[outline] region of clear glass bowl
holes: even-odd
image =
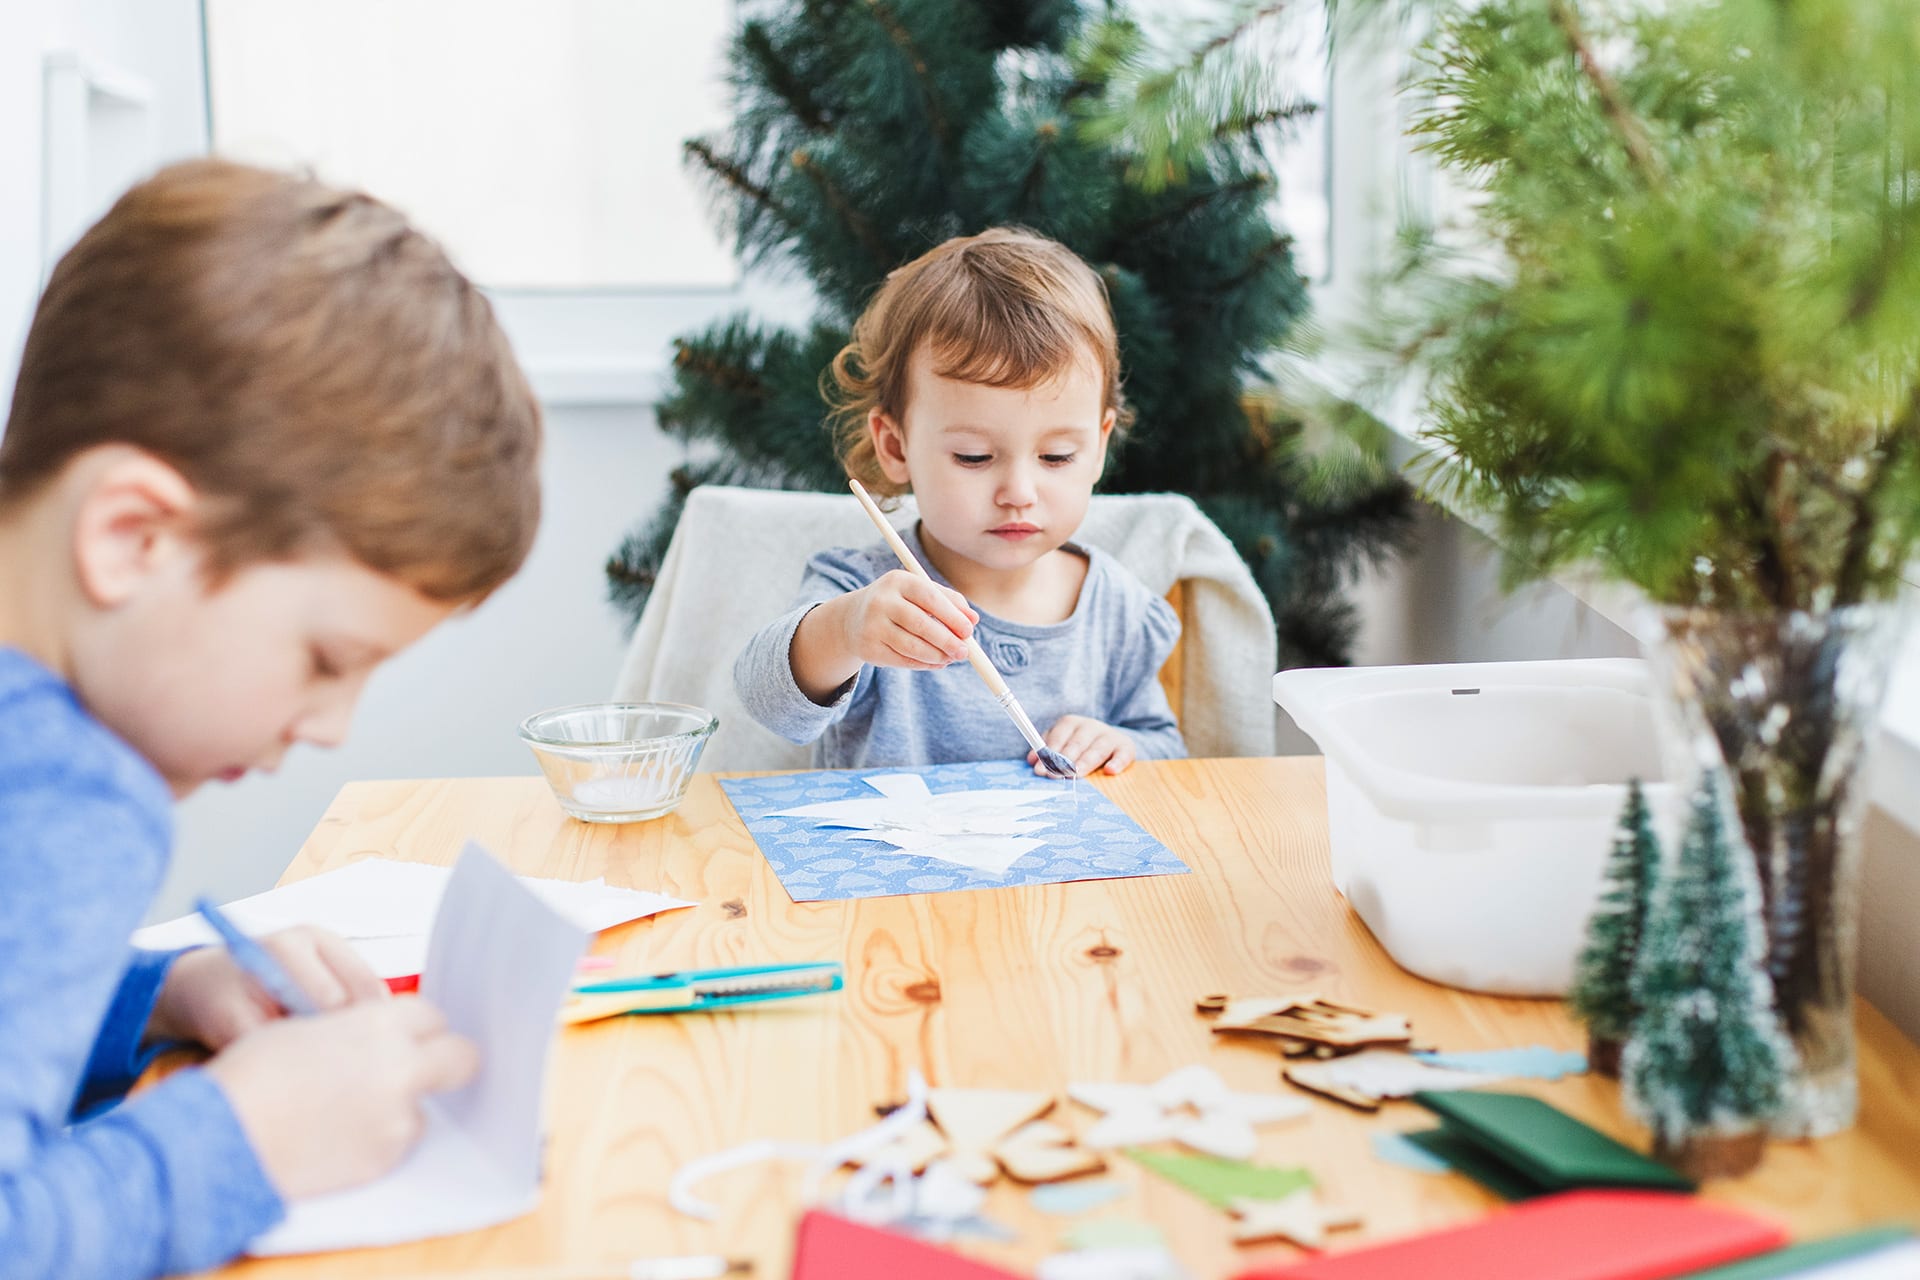
[[[587,822],[622,823],[650,819],[670,812],[681,801],[702,752],[718,721],[711,713],[699,707],[669,703],[596,703],[551,709],[528,717],[520,727],[520,736],[534,753],[561,807],[571,816]]]

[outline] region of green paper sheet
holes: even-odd
[[[1179,1186],[1222,1211],[1229,1211],[1233,1198],[1274,1201],[1316,1185],[1313,1176],[1306,1168],[1262,1166],[1204,1156],[1163,1153],[1139,1148],[1127,1148],[1124,1154],[1159,1176]]]
[[[1442,1161],[1451,1169],[1471,1179],[1505,1200],[1520,1201],[1546,1194],[1550,1191],[1494,1157],[1472,1140],[1443,1127],[1403,1134],[1406,1141]]]
[[[1692,1181],[1665,1165],[1635,1151],[1539,1099],[1526,1095],[1484,1090],[1416,1093],[1412,1100],[1440,1116],[1450,1136],[1471,1142],[1544,1192],[1582,1187],[1629,1187],[1681,1191],[1693,1190]]]
[[[1070,1249],[1081,1250],[1117,1248],[1147,1248],[1164,1245],[1164,1234],[1153,1224],[1136,1220],[1107,1218],[1084,1222],[1063,1235],[1063,1241]]]

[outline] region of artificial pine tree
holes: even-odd
[[[1275,177],[1262,132],[1303,109],[1297,102],[1226,98],[1208,119],[1183,121],[1205,139],[1175,174],[1153,168],[1141,182],[1139,150],[1097,128],[1095,105],[1138,68],[1139,34],[1114,4],[1048,0],[766,0],[748,4],[730,55],[738,111],[727,135],[687,143],[688,160],[710,183],[744,262],[805,272],[819,300],[814,324],[798,333],[739,316],[676,341],[673,388],[657,408],[663,431],[698,447],[659,511],[627,539],[607,566],[613,600],[638,617],[689,489],[710,482],[841,491],[845,485],[825,425],[820,379],[865,301],[889,271],[949,237],[1011,222],[1062,240],[1105,278],[1119,331],[1126,393],[1138,416],[1129,438],[1112,452],[1102,489],[1113,492],[1174,491],[1192,495],[1243,555],[1273,607],[1284,665],[1345,662],[1355,619],[1341,591],[1361,562],[1391,554],[1411,519],[1410,490],[1383,466],[1314,468],[1295,420],[1258,409],[1265,357],[1277,350],[1307,306],[1286,233],[1271,222]]]
[[[1589,1065],[1603,1076],[1618,1077],[1622,1047],[1630,1034],[1636,1010],[1632,989],[1632,978],[1660,868],[1661,852],[1639,778],[1630,780],[1627,799],[1618,822],[1605,874],[1606,888],[1587,926],[1587,937],[1568,1001],[1589,1029]]]
[[[1723,814],[1722,777],[1710,772],[1698,787],[1679,854],[1659,883],[1633,975],[1633,997],[1639,1008],[1621,1063],[1629,1104],[1653,1129],[1657,1154],[1697,1178],[1739,1174],[1759,1162],[1769,1120],[1781,1104],[1792,1051],[1779,1026],[1765,966],[1757,886],[1748,853],[1728,831]]]

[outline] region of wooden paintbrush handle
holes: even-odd
[[[905,569],[932,583],[932,577],[914,556],[858,479],[849,479],[850,487]],[[970,637],[966,642],[968,660],[996,698],[1004,698],[1009,694],[1006,683],[976,640]]]

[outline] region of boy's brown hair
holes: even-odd
[[[890,273],[855,324],[852,339],[831,364],[825,388],[837,451],[849,475],[877,493],[891,496],[903,492],[879,468],[868,425],[869,413],[877,407],[899,424],[907,407],[909,365],[915,353],[925,346],[942,376],[995,387],[1030,388],[1044,384],[1091,356],[1103,380],[1103,404],[1116,412],[1116,436],[1133,420],[1122,393],[1118,341],[1104,282],[1081,258],[1054,240],[1020,228],[994,228],[973,236],[953,238]]]
[[[476,601],[511,576],[525,559],[539,519],[540,410],[486,299],[432,242],[387,204],[306,178],[208,158],[171,166],[127,192],[54,268],[28,334],[0,456],[0,511],[38,490],[88,448],[117,442],[145,450],[180,471],[201,498],[194,533],[205,545],[214,582],[251,563],[320,551],[341,552],[440,601]]]

